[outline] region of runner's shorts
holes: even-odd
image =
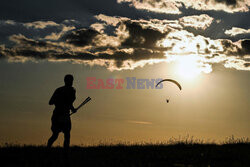
[[[71,121],[70,116],[56,116],[58,117],[53,116],[51,120],[52,121],[52,125],[51,128],[52,132],[69,132],[71,129]]]

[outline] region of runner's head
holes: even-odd
[[[65,86],[72,86],[73,84],[73,79],[74,81],[73,75],[69,74],[67,74],[67,76],[66,74],[64,78]]]

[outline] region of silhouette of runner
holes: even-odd
[[[69,74],[64,77],[64,79],[65,85],[56,89],[49,102],[49,105],[55,105],[55,108],[51,119],[52,123],[51,129],[53,133],[51,137],[49,139],[47,145],[47,147],[51,147],[52,145],[58,137],[59,133],[62,132],[64,133],[64,146],[65,150],[68,150],[70,142],[71,118],[70,120],[70,109],[72,112],[76,112],[76,110],[73,106],[73,103],[76,97],[75,96],[75,92],[76,94],[75,88],[72,87],[73,83],[73,76]]]

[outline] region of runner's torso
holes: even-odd
[[[72,87],[68,87],[64,86],[57,89],[56,90],[53,95],[51,99],[51,100],[55,106],[55,108],[53,114],[54,118],[56,116],[69,115],[70,111],[70,110],[75,99],[75,89]]]

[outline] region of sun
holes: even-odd
[[[198,56],[192,55],[188,56],[179,56],[177,60],[177,73],[180,78],[185,79],[193,79],[197,77],[201,72],[201,69],[199,67],[199,63],[197,57]]]

